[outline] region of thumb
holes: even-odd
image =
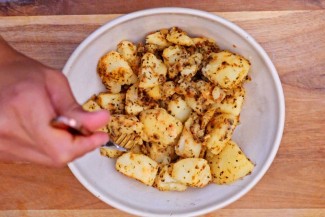
[[[102,110],[95,112],[85,112],[82,108],[77,102],[73,95],[69,84],[67,79],[62,73],[50,70],[48,74],[47,84],[46,82],[48,92],[50,96],[52,104],[54,108],[58,115],[63,115],[76,120],[88,129],[94,131],[104,126],[109,122],[110,116],[109,112],[106,110]]]

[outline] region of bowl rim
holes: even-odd
[[[270,58],[260,44],[256,42],[254,38],[241,28],[227,19],[218,16],[212,13],[200,10],[178,7],[163,7],[159,8],[154,8],[137,11],[120,16],[111,20],[94,31],[76,48],[68,60],[63,69],[63,74],[68,75],[69,70],[78,56],[91,42],[102,34],[108,29],[126,21],[145,16],[156,14],[168,14],[172,13],[177,14],[182,14],[193,15],[218,22],[227,27],[242,37],[257,50],[261,57],[265,62],[271,73],[275,87],[278,100],[278,109],[279,113],[278,120],[278,124],[273,146],[269,155],[264,164],[251,182],[243,188],[236,194],[235,194],[226,200],[213,206],[202,209],[196,211],[184,212],[180,214],[173,214],[173,216],[185,216],[192,215],[196,216],[205,214],[227,206],[243,196],[248,192],[259,182],[271,165],[279,148],[283,133],[285,118],[285,103],[283,91],[279,76],[275,67]],[[123,204],[107,198],[98,191],[91,185],[85,179],[74,164],[74,162],[70,162],[68,166],[74,175],[85,188],[102,201],[118,209],[135,215],[144,216],[165,216],[165,214],[153,214],[143,210],[138,210],[127,206]]]

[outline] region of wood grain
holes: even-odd
[[[260,182],[246,195],[236,202],[223,209],[211,213],[205,216],[303,216],[325,216],[325,51],[325,10],[296,11],[222,12],[217,14],[234,22],[249,32],[265,49],[275,64],[281,79],[286,99],[286,120],[283,138],[279,151],[272,166]],[[61,169],[50,169],[34,165],[6,164],[0,163],[0,216],[90,216],[130,216],[107,205],[100,201],[82,187],[67,168]],[[86,15],[82,16],[50,16],[28,17],[0,17],[0,32],[5,39],[18,50],[53,67],[61,69],[69,56],[82,40],[90,33],[104,23],[119,15]]]
[[[279,210],[275,209],[224,209],[219,211],[217,215],[213,213],[204,216],[209,217],[217,216],[220,217],[243,217],[243,212],[247,216],[270,217],[277,217],[281,216],[290,217],[323,217],[325,214],[324,210],[320,209],[298,209],[300,210],[292,209],[283,209]],[[0,211],[0,216],[13,217],[19,216],[22,217],[27,217],[31,216],[36,217],[59,217],[87,217],[91,216],[102,217],[112,216],[117,217],[128,217],[133,216],[125,213],[117,213],[112,209],[105,209],[101,210],[27,210],[29,211],[20,210]]]
[[[325,1],[321,0],[288,0],[284,1],[276,0],[264,0],[260,1],[252,0],[234,0],[230,1],[226,0],[203,0],[205,1],[189,0],[185,1],[179,0],[151,0],[149,4],[147,0],[130,0],[126,1],[106,0],[87,1],[81,0],[58,0],[54,1],[42,0],[26,0],[22,1],[16,0],[4,0],[0,2],[0,16],[17,16],[46,15],[69,15],[102,14],[123,13],[127,13],[139,10],[158,7],[185,7],[199,9],[209,11],[227,12],[232,11],[264,11],[293,10],[317,10],[325,8]]]

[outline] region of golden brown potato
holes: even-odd
[[[147,92],[148,96],[154,100],[158,100],[162,98],[162,93],[163,95],[161,88],[161,87],[162,86],[158,85],[156,86],[155,86],[151,88],[146,89],[146,94]]]
[[[208,124],[206,130],[207,135],[205,139],[205,143],[208,149],[214,154],[218,154],[224,147],[229,140],[230,140],[234,130],[237,125],[238,121],[238,117],[230,114],[219,114],[211,119],[211,120]]]
[[[172,81],[168,81],[166,82],[161,86],[162,98],[165,99],[166,99],[172,96],[176,91],[176,86],[174,82]]]
[[[220,184],[230,183],[250,173],[254,166],[231,139],[233,133],[239,121],[239,117],[244,100],[245,92],[243,84],[247,79],[250,66],[249,61],[240,55],[226,51],[220,51],[216,42],[212,39],[204,37],[191,38],[186,32],[176,27],[168,29],[162,29],[147,35],[145,39],[145,44],[140,43],[136,45],[129,41],[124,40],[119,43],[116,51],[107,52],[99,61],[97,69],[98,74],[108,91],[94,96],[82,106],[89,111],[96,111],[102,108],[112,111],[113,116],[110,124],[101,130],[110,134],[111,138],[115,139],[121,134],[135,137],[127,145],[128,153],[102,148],[100,150],[102,155],[112,158],[118,157],[116,164],[116,169],[125,175],[157,188],[162,191],[185,191],[187,186],[198,187],[203,187],[211,181],[213,174],[213,182]]]
[[[194,44],[193,40],[188,36],[186,32],[176,27],[174,27],[170,29],[168,34],[167,35],[166,39],[171,42],[178,45],[187,46],[193,46]]]
[[[186,81],[191,81],[191,80],[201,68],[201,63],[203,58],[202,54],[198,53],[195,53],[189,57],[185,62],[184,60],[184,66],[182,67],[180,72],[181,78],[180,77],[181,82]]]
[[[241,56],[227,51],[223,51],[218,53],[213,53],[210,55],[211,61],[202,69],[203,75],[207,77],[210,81],[219,86],[223,88],[228,89],[234,88],[240,85],[244,80],[250,68],[250,64],[248,60]]]
[[[167,69],[164,63],[153,54],[151,53],[145,53],[141,60],[141,67],[139,75],[139,87],[144,89],[153,87],[163,83],[166,79]]]
[[[242,109],[242,106],[244,102],[245,93],[245,89],[242,87],[237,87],[236,89],[232,89],[231,93],[224,98],[221,102],[217,102],[215,105],[215,106],[219,112],[231,114],[237,116],[239,115]]]
[[[181,99],[183,98],[177,95],[174,95],[171,101],[168,102],[168,110],[170,113],[172,115],[182,122],[183,123],[188,119],[192,111],[192,110],[188,105],[185,100]]]
[[[161,145],[157,143],[151,143],[149,148],[148,149],[149,154],[148,156],[155,161],[160,164],[167,165],[175,158],[175,150],[173,145],[169,145],[166,147]]]
[[[163,50],[163,49],[172,45],[169,41],[166,40],[166,35],[161,32],[162,31],[157,31],[157,32],[150,34],[146,36],[146,44],[150,44],[155,45],[158,50]]]
[[[190,129],[194,121],[192,116],[185,122],[184,127],[182,133],[179,140],[178,141],[177,145],[175,147],[175,151],[177,155],[183,158],[198,158],[200,154],[202,147],[202,143],[195,140],[192,133]]]
[[[160,190],[161,191],[185,191],[187,188],[188,187],[184,184],[182,184],[176,180],[171,177],[172,167],[172,165],[167,165],[163,166],[156,178],[155,181],[154,186]]]
[[[125,98],[125,94],[121,93],[114,94],[110,93],[99,93],[97,97],[97,103],[104,109],[105,109],[109,110],[112,114],[119,113],[123,113],[124,111],[125,103],[124,105]]]
[[[115,51],[110,51],[102,57],[101,58],[98,63],[97,70],[99,76],[109,92],[112,93],[119,93],[121,90],[121,86],[124,85],[129,85],[135,83],[137,80],[137,76],[133,72],[127,61],[117,52]]]
[[[119,157],[116,162],[116,170],[120,172],[125,175],[140,181],[149,186],[152,186],[154,182],[158,169],[158,164],[153,160],[146,156],[142,154],[137,154],[130,152],[128,152]]]
[[[120,156],[124,153],[125,153],[125,152],[114,149],[107,147],[101,147],[100,150],[100,154],[103,156],[105,156],[109,158],[116,158]]]
[[[175,142],[182,130],[183,125],[180,121],[171,115],[165,110],[161,108],[153,109],[146,110],[140,113],[140,120],[143,125],[143,134],[144,132],[143,140],[148,142],[157,143],[161,144],[166,146]]]
[[[181,46],[175,45],[177,46],[168,46],[170,47],[164,49],[162,55],[165,64],[168,68],[168,77],[172,79],[176,77],[183,68],[184,63],[187,62],[189,55],[185,48],[184,48]]]
[[[202,54],[203,58],[202,59],[203,64],[206,65],[208,61],[209,57],[210,54],[219,52],[219,48],[215,41],[216,40],[210,39],[212,38],[199,37],[197,38],[192,38],[193,41],[195,45],[196,51],[197,52],[201,54]]]
[[[229,184],[251,173],[254,167],[254,165],[245,155],[239,147],[234,141],[228,141],[225,146],[219,154],[215,155],[208,151],[207,158],[211,169],[212,177],[213,177],[212,181],[217,184]]]
[[[102,109],[98,103],[96,101],[96,96],[94,97],[92,97],[83,104],[82,107],[85,111],[94,112],[92,111],[97,111]]]
[[[136,116],[128,115],[116,114],[111,116],[111,120],[108,127],[109,128],[109,132],[111,136],[113,139],[117,139],[120,135],[133,135],[134,139],[128,143],[126,147],[124,148],[131,149],[133,145],[137,144],[141,144],[143,143],[142,138],[143,130],[143,126],[142,124]]]
[[[187,158],[179,160],[175,163],[174,164],[172,168],[172,178],[183,184],[194,187],[203,187],[207,185],[210,181],[212,176],[211,177],[210,167],[208,163],[205,159],[199,158]]]
[[[137,46],[131,42],[124,40],[126,41],[121,41],[117,46],[117,52],[119,52],[123,58],[127,61],[135,74],[138,74],[138,70],[140,61],[140,59],[137,55]]]

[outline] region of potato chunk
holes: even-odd
[[[185,122],[184,127],[182,133],[179,140],[178,141],[177,145],[175,147],[176,154],[184,158],[195,158],[199,157],[202,148],[202,144],[194,139],[193,135],[190,129],[193,123],[194,122],[192,117],[191,117]]]
[[[119,93],[115,94],[109,93],[100,93],[97,97],[97,101],[100,106],[105,109],[109,110],[112,114],[117,113],[122,113],[124,110],[124,106],[125,94]]]
[[[232,93],[226,96],[221,102],[217,102],[215,105],[215,106],[219,112],[231,114],[237,116],[240,114],[244,100],[245,94],[245,90],[243,87],[239,87],[235,89],[234,89],[231,91]]]
[[[173,143],[180,134],[183,126],[181,122],[170,114],[168,114],[166,110],[161,108],[153,109],[146,110],[140,113],[140,120],[144,127],[143,128],[144,135],[143,139],[148,142],[158,143],[162,145],[168,145]]]
[[[250,64],[248,60],[241,56],[236,54],[234,54],[228,51],[223,51],[218,53],[213,53],[209,56],[213,59],[202,69],[203,73],[210,81],[219,86],[226,89],[230,89],[240,85],[244,80],[250,68]]]
[[[168,165],[163,166],[156,178],[155,181],[154,186],[160,190],[161,191],[185,191],[187,188],[188,187],[184,184],[182,184],[173,178],[171,176],[172,169],[172,165]]]
[[[146,89],[146,94],[147,92],[148,96],[154,100],[158,100],[162,98],[162,93],[163,95],[161,88],[160,84],[159,86],[158,84],[157,86],[155,86],[149,89]]]
[[[150,146],[150,148],[148,148],[149,153],[149,157],[157,162],[157,163],[165,165],[169,164],[175,157],[176,156],[174,147],[173,145],[169,145],[166,147],[161,145],[157,143],[151,143]]]
[[[153,54],[151,53],[147,53],[142,57],[141,62],[141,67],[139,77],[139,87],[144,89],[153,87],[163,83],[166,79],[167,69],[164,63]]]
[[[188,119],[192,111],[192,109],[187,105],[186,101],[181,98],[180,96],[174,95],[171,101],[168,102],[168,111],[175,117],[183,123]]]
[[[128,145],[124,148],[131,149],[133,145],[137,144],[141,144],[143,143],[142,138],[143,130],[143,126],[142,124],[136,116],[128,115],[116,114],[111,116],[111,121],[108,128],[109,128],[110,135],[111,135],[114,140],[122,134],[125,135],[131,135],[131,133],[134,137],[134,138],[131,143],[126,144]]]
[[[211,175],[210,168],[208,163],[205,159],[199,158],[188,158],[177,161],[173,166],[172,169],[172,177],[176,180],[183,184],[185,184],[194,187],[203,187],[207,185],[211,179]]]
[[[165,64],[168,68],[168,75],[171,79],[176,77],[183,68],[184,62],[186,62],[189,55],[185,48],[184,48],[180,46],[176,45],[174,46],[168,46],[170,47],[164,49],[162,55]]]
[[[174,27],[170,29],[168,34],[167,35],[166,39],[171,42],[178,45],[189,46],[193,46],[194,44],[193,40],[188,36],[186,32],[176,27]]]
[[[124,40],[126,41],[121,41],[117,46],[117,52],[119,52],[123,58],[127,61],[135,74],[138,74],[138,69],[140,61],[140,59],[137,55],[137,46],[131,42]]]
[[[100,150],[100,154],[103,156],[105,156],[109,158],[116,158],[120,156],[125,152],[114,149],[106,147],[101,147]]]
[[[139,91],[138,85],[137,84],[133,84],[127,91],[126,95],[125,106],[125,110],[127,114],[137,115],[142,111],[144,110],[144,106],[142,105],[141,100],[138,93]]]
[[[96,99],[96,95],[95,97],[93,97],[86,101],[82,106],[82,107],[85,111],[94,112],[102,109],[98,103],[97,103],[95,99]]]
[[[228,184],[233,182],[251,173],[254,167],[254,165],[245,155],[239,147],[234,141],[228,141],[222,151],[217,155],[211,153],[207,154],[207,159],[209,163],[211,169],[212,177],[213,177],[212,181],[217,184]]]
[[[161,86],[162,98],[165,99],[166,99],[172,96],[175,92],[176,86],[174,82],[172,81],[168,81],[166,82]]]
[[[230,114],[219,114],[211,119],[211,120],[208,124],[206,130],[207,135],[205,139],[205,143],[208,149],[214,154],[218,154],[224,147],[229,140],[230,140],[234,130],[237,125],[238,121],[238,117]]]
[[[152,186],[154,182],[158,169],[158,164],[153,160],[146,156],[142,154],[137,154],[129,152],[128,152],[119,157],[116,162],[116,169],[123,174],[130,177],[140,181],[149,186]]]
[[[172,45],[169,41],[166,40],[166,35],[164,34],[160,31],[153,33],[146,36],[146,44],[151,44],[155,45],[158,50],[163,50],[163,49]]]
[[[127,61],[117,52],[115,51],[110,51],[102,57],[101,58],[98,63],[97,70],[99,76],[109,92],[112,93],[119,93],[121,90],[121,86],[124,85],[129,85],[135,83],[137,80],[137,76],[133,72]]]

